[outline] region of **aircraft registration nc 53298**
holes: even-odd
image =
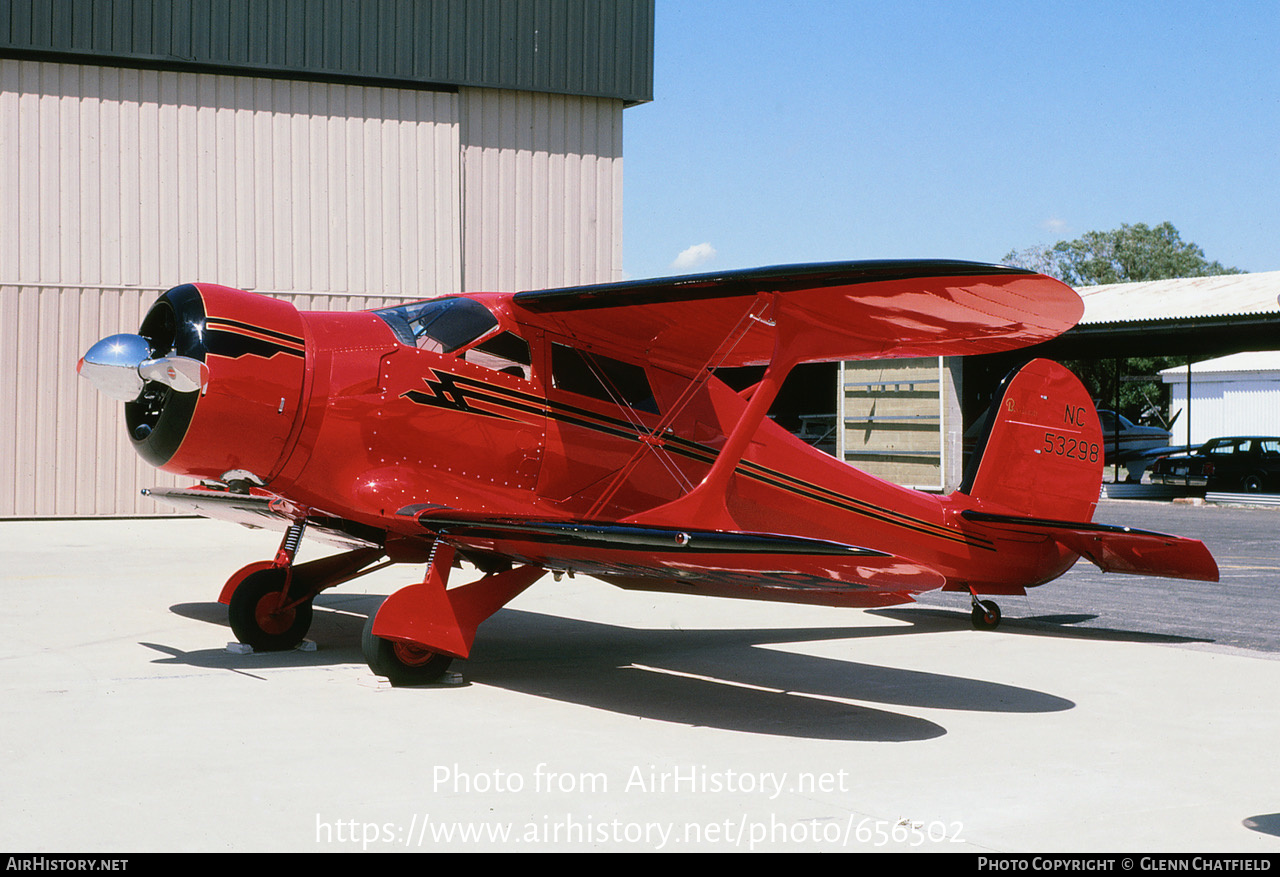
[[[285,530],[277,555],[232,573],[221,592],[235,636],[259,650],[292,648],[307,634],[316,594],[390,563],[426,564],[423,580],[393,592],[369,619],[362,642],[372,670],[399,685],[437,681],[452,659],[468,657],[479,624],[546,573],[578,572],[626,588],[852,607],[897,605],[933,588],[970,593],[975,625],[995,627],[1000,610],[978,596],[1018,594],[1059,577],[1082,555],[1104,570],[1217,581],[1217,564],[1199,541],[1091,523],[1103,473],[1103,438],[1091,398],[1068,369],[1035,359],[1005,379],[961,488],[945,496],[888,484],[806,445],[765,417],[790,369],[802,362],[979,354],[1014,349],[1050,339],[1074,325],[1084,309],[1075,291],[1053,279],[1016,268],[954,261],[876,261],[789,266],[511,294],[463,294],[366,312],[301,312],[282,300],[209,284],[179,285],[160,296],[135,335],[117,335],[96,343],[81,359],[79,373],[122,401],[132,445],[149,463],[199,482],[192,488],[149,491],[157,499],[199,514]],[[309,562],[293,562],[304,531],[339,541],[347,550]],[[718,368],[764,365],[760,382],[738,393],[715,376]],[[450,571],[465,560],[483,575],[450,589]]]

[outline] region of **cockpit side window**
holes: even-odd
[[[528,342],[510,331],[504,331],[473,346],[462,355],[465,360],[487,368],[527,379],[531,377],[531,357]]]
[[[644,368],[623,362],[601,354],[583,351],[561,344],[552,344],[552,384],[558,389],[594,398],[626,405],[634,409],[656,414],[660,412]]]
[[[472,299],[462,298],[444,298],[373,311],[396,332],[399,341],[409,345],[445,353],[451,353],[489,332],[497,325],[497,320],[487,308]]]

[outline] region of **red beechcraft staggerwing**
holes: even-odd
[[[295,647],[306,635],[316,594],[392,562],[427,564],[424,580],[392,593],[366,624],[363,649],[373,671],[400,685],[437,681],[453,658],[467,658],[480,623],[548,571],[586,574],[624,588],[853,607],[887,606],[936,588],[970,593],[976,626],[995,626],[1000,610],[979,594],[1018,594],[1059,577],[1082,555],[1104,570],[1217,581],[1217,564],[1199,541],[1091,523],[1103,472],[1103,438],[1090,397],[1069,370],[1037,359],[1010,376],[998,393],[962,487],[949,495],[932,495],[884,482],[810,447],[765,417],[790,369],[803,362],[978,354],[1010,350],[1050,339],[1076,324],[1084,307],[1073,289],[1022,269],[952,261],[882,261],[792,266],[511,294],[463,294],[367,312],[302,312],[278,299],[208,284],[181,285],[161,295],[136,333],[104,338],[84,355],[78,370],[101,390],[124,400],[128,432],[137,451],[155,466],[198,480],[199,487],[150,491],[155,498],[200,514],[286,530],[277,556],[234,572],[221,592],[235,636],[259,651]],[[341,542],[347,550],[312,562],[293,562],[304,530]],[[715,376],[718,368],[766,366],[759,384],[737,393]],[[448,588],[450,571],[465,560],[484,574],[472,583]]]

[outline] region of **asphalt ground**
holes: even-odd
[[[1025,598],[1002,599],[1005,621],[997,631],[973,631],[963,597],[931,596],[921,605],[861,611],[624,592],[587,579],[542,580],[481,627],[471,661],[459,662],[457,685],[394,689],[369,674],[358,645],[365,617],[389,591],[420,578],[419,569],[391,569],[318,597],[312,650],[253,656],[227,651],[226,609],[213,602],[228,572],[274,553],[278,535],[191,519],[1,523],[0,742],[4,782],[0,846],[30,852],[599,850],[1280,853],[1280,761],[1274,756],[1280,720],[1280,656],[1276,652],[1276,512],[1107,501],[1099,519],[1204,538],[1219,558],[1224,580],[1216,585],[1098,574],[1083,566]]]
[[[1214,583],[1106,574],[1082,559],[1063,579],[1029,591],[1026,596],[997,598],[1010,623],[1043,629],[1125,632],[1171,642],[1196,642],[1280,653],[1280,508],[1203,505],[1128,500],[1102,501],[1094,518],[1098,522],[1193,537],[1205,541],[1219,565],[1220,583]],[[969,596],[932,593],[921,596],[922,604],[961,607],[968,605]]]

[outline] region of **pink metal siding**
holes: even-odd
[[[619,279],[621,259],[621,101],[464,89],[458,94],[0,59],[0,198],[7,215],[0,227],[0,451],[10,463],[0,481],[0,517],[147,514],[163,511],[138,495],[140,488],[170,482],[136,458],[123,432],[122,408],[76,379],[75,361],[95,340],[134,329],[163,288],[199,280],[282,294],[305,308],[363,308],[468,289],[532,288]]]

